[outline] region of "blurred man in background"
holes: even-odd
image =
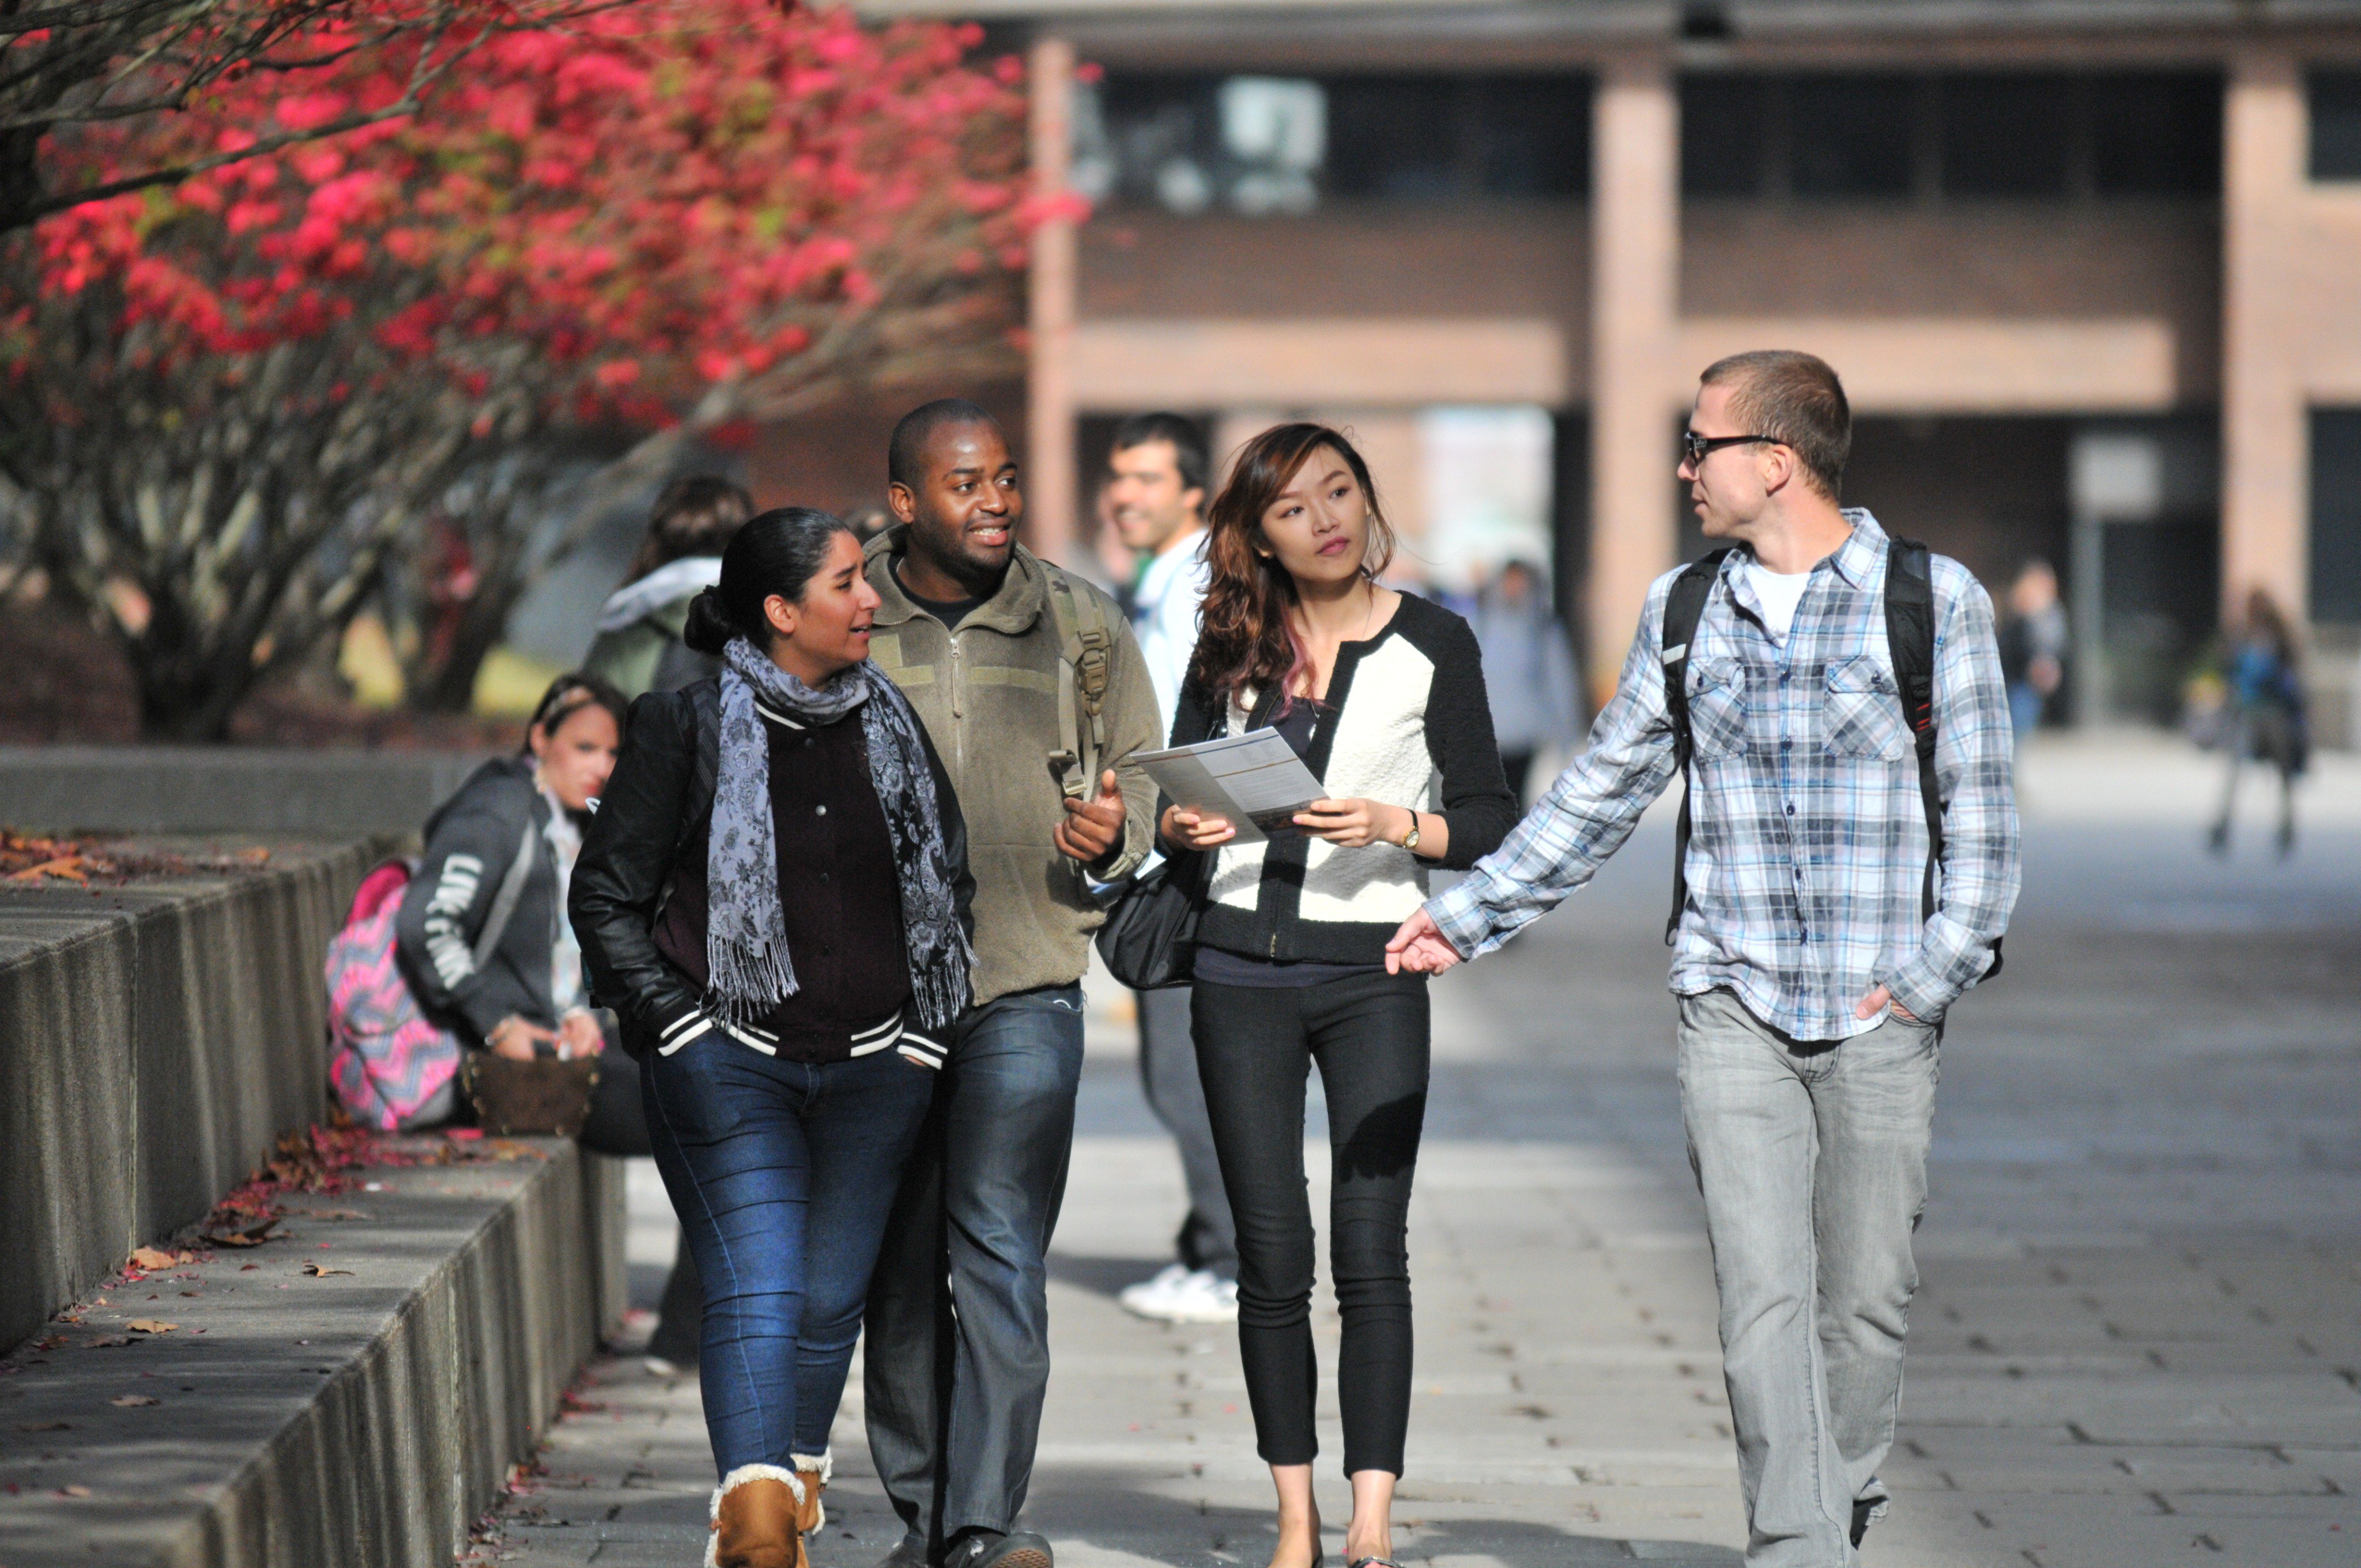
[[[1169,738],[1180,691],[1197,640],[1199,609],[1209,579],[1202,510],[1206,500],[1209,461],[1205,440],[1195,423],[1170,412],[1136,415],[1117,429],[1103,502],[1115,532],[1140,562],[1130,600],[1132,624],[1156,690],[1162,735]],[[1178,1236],[1176,1260],[1153,1277],[1121,1291],[1120,1303],[1137,1315],[1168,1321],[1225,1322],[1236,1319],[1236,1252],[1234,1222],[1221,1179],[1194,1052],[1188,986],[1137,993],[1142,1080],[1148,1101],[1180,1148],[1190,1208]]]
[[[1525,561],[1510,559],[1478,597],[1470,619],[1478,641],[1504,774],[1521,806],[1527,801],[1527,784],[1536,755],[1545,748],[1563,748],[1575,739],[1579,719],[1573,660],[1566,632],[1545,601],[1540,571]]]
[[[741,487],[719,476],[700,475],[675,479],[660,493],[644,537],[624,585],[609,597],[598,616],[597,635],[584,661],[584,672],[606,680],[630,699],[650,690],[674,691],[718,673],[718,662],[689,651],[680,640],[690,600],[704,587],[719,583],[721,553],[752,511],[752,497]]]
[[[2015,738],[2019,744],[2044,721],[2048,703],[2063,683],[2063,663],[2068,652],[2068,625],[2056,573],[2048,561],[2036,557],[2026,562],[2007,594],[2007,612],[1999,632],[2000,653]]]

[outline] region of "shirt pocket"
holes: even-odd
[[[1746,736],[1746,667],[1737,660],[1692,660],[1686,674],[1688,715],[1694,756],[1702,759],[1726,757],[1742,751]]]
[[[1871,655],[1858,655],[1830,663],[1826,673],[1821,723],[1822,748],[1828,755],[1846,758],[1891,761],[1902,757],[1909,739],[1895,683],[1891,672]]]

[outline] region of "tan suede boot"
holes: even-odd
[[[730,1472],[713,1496],[706,1568],[809,1568],[796,1521],[805,1506],[805,1488],[794,1472],[774,1465],[749,1464]]]
[[[832,1476],[832,1450],[816,1456],[792,1453],[790,1458],[805,1492],[797,1511],[797,1529],[807,1538],[824,1526],[827,1519],[821,1496]]]

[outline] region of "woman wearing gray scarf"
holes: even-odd
[[[639,699],[574,874],[570,909],[596,995],[622,1016],[625,1044],[642,1060],[643,1098],[656,1158],[707,1288],[699,1376],[719,1476],[708,1563],[730,1568],[806,1568],[802,1538],[820,1525],[829,1437],[892,1199],[929,1105],[945,1033],[969,1002],[972,957],[965,830],[949,782],[917,715],[866,656],[877,593],[865,582],[857,539],[839,519],[809,509],[783,509],[752,519],[723,554],[719,583],[692,605],[685,640],[723,661],[719,677]]]

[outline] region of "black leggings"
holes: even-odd
[[[1195,982],[1192,1029],[1219,1163],[1237,1226],[1240,1348],[1260,1455],[1269,1464],[1309,1464],[1317,1453],[1314,1416],[1317,1367],[1309,1320],[1316,1247],[1301,1159],[1309,1063],[1320,1064],[1332,1143],[1331,1264],[1343,1325],[1338,1379],[1346,1474],[1373,1469],[1400,1475],[1411,1390],[1413,1332],[1406,1245],[1407,1213],[1428,1085],[1431,1019],[1424,979],[1378,972],[1294,989],[1264,989]]]

